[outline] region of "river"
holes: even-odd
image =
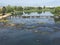
[[[0,22],[0,45],[60,45],[60,20],[57,18],[50,17],[55,15],[50,12],[44,12],[40,13],[34,12],[31,13],[27,14],[29,13],[23,13],[25,14],[15,16],[11,16],[7,18],[8,22],[3,23],[5,22]],[[26,17],[22,17],[25,16],[30,16],[28,18]],[[40,17],[36,17],[37,16],[41,16]],[[32,16],[36,16],[34,17]]]

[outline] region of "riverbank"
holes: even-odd
[[[2,15],[1,13],[0,19],[3,19],[11,15],[9,12],[8,14]]]

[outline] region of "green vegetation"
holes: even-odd
[[[4,9],[2,8],[3,11],[7,13],[18,14],[22,14],[23,12],[27,13],[34,12],[41,12],[42,11],[42,7],[27,7],[15,6],[11,6],[9,5],[4,7],[7,9]],[[0,15],[1,13],[1,8],[0,10]]]
[[[55,10],[56,13],[60,13],[60,7],[56,7]]]
[[[60,15],[60,7],[56,7],[55,10],[55,14]]]
[[[57,15],[59,15],[60,13],[60,7],[45,7],[45,5],[42,9],[42,7],[28,7],[16,6],[11,6],[9,5],[4,7],[7,9],[2,8],[2,10],[0,7],[0,14],[3,13],[11,13],[16,15],[19,14],[17,15],[22,15],[23,13],[24,12],[30,14],[32,12],[36,12],[41,13],[42,11],[46,12],[44,11],[49,11],[54,14]]]
[[[8,13],[13,12],[13,6],[12,8],[9,4],[7,7],[6,5],[6,9],[7,11],[6,12]]]
[[[6,11],[6,8],[4,6],[2,9],[2,15],[5,15]]]
[[[2,9],[0,7],[0,15],[2,13]]]
[[[42,7],[25,7],[23,11],[26,13],[26,12],[30,13],[31,12],[41,12],[42,11]]]
[[[60,14],[60,7],[52,7],[54,8],[50,8],[50,12],[54,14],[55,16],[59,16]]]

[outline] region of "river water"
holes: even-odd
[[[31,13],[27,14],[29,13],[23,13],[25,14],[15,16],[11,16],[7,18],[8,22],[0,22],[0,45],[60,45],[60,22],[59,18],[54,18],[50,16],[54,16],[55,15],[50,12],[43,12],[41,13],[33,12]],[[24,17],[22,16],[28,16],[28,18]],[[36,16],[41,16],[39,17],[35,18],[37,17]],[[34,15],[36,17],[33,18]]]

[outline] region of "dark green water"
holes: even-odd
[[[16,15],[18,16],[11,16],[6,19],[9,20],[9,22],[5,23],[7,22],[1,22],[0,25],[0,45],[60,45],[60,22],[59,18],[54,18],[49,16],[55,16],[49,12],[44,12],[46,13],[37,14],[39,13],[31,13],[29,14],[30,16],[35,15],[33,16],[39,15],[42,17],[38,18],[21,18],[21,16]],[[23,14],[27,16],[29,15],[27,14]],[[44,16],[42,16],[42,15],[43,15]],[[47,16],[48,16],[48,17],[47,18]]]

